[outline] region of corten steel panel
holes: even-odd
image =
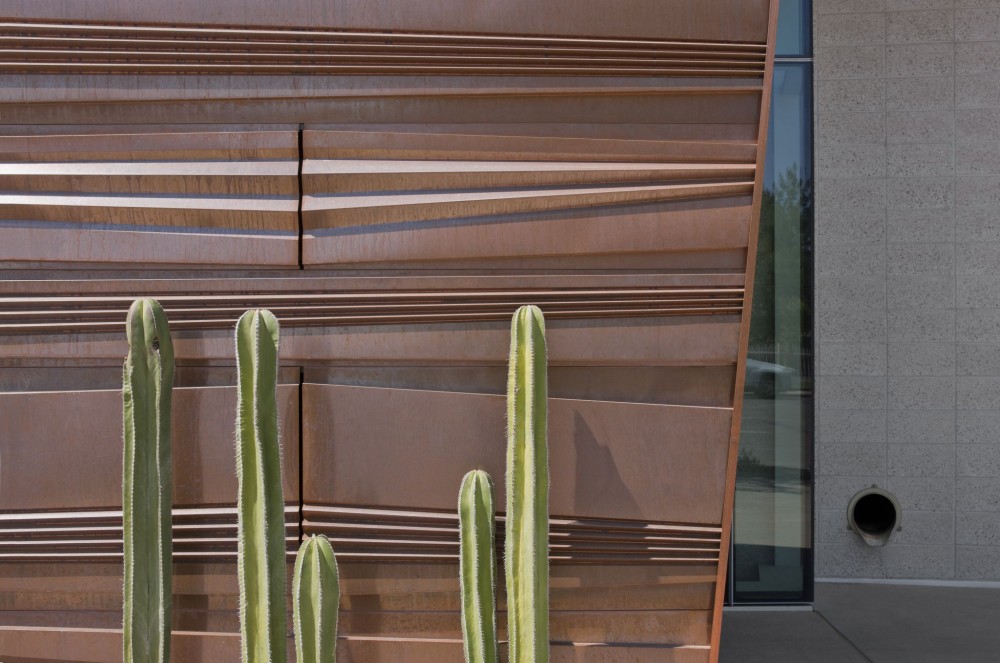
[[[0,429],[3,433],[0,485],[3,497],[0,519],[0,624],[10,626],[116,628],[121,624],[121,395],[119,390],[0,392]],[[174,627],[183,631],[227,631],[238,629],[235,567],[236,535],[236,491],[234,427],[236,400],[235,387],[183,387],[174,389],[173,424],[174,458]],[[299,477],[298,444],[285,444],[283,472],[286,501],[286,534],[290,552],[297,549]],[[297,384],[281,384],[278,396],[283,439],[295,441],[298,435],[299,391]],[[0,648],[5,657],[12,651]]]
[[[464,0],[438,0],[432,4],[414,3],[356,3],[346,0],[319,3],[314,0],[291,0],[279,6],[264,0],[250,0],[237,4],[208,6],[194,0],[171,0],[159,3],[125,6],[112,3],[91,3],[82,8],[72,0],[56,0],[40,6],[30,0],[13,0],[4,4],[4,14],[14,19],[58,22],[152,24],[164,32],[180,32],[169,28],[183,20],[192,26],[236,26],[259,31],[271,26],[298,28],[308,24],[306,31],[346,29],[354,31],[374,30],[474,33],[491,32],[516,37],[531,35],[603,36],[625,38],[665,38],[733,42],[764,42],[767,29],[767,2],[763,0],[629,0],[627,13],[622,5],[612,7],[599,0],[552,0],[541,6],[530,0],[505,0],[501,3],[469,3]]]
[[[557,641],[707,646],[721,531],[713,524],[720,520],[731,409],[552,399],[550,415],[551,466],[559,481],[552,483],[550,558],[553,564],[552,639]],[[458,544],[454,488],[469,467],[483,467],[499,478],[503,473],[504,405],[502,396],[417,389],[392,389],[310,383],[324,374],[333,379],[343,371],[307,371],[303,392],[304,532],[330,535],[349,575],[359,561],[383,570],[373,605],[388,613],[376,621],[355,621],[351,637],[460,638],[455,561]],[[692,456],[684,446],[688,439],[716,440],[716,447]],[[350,600],[343,605],[349,616],[370,606]],[[496,499],[503,504],[502,486]]]
[[[506,276],[317,277],[231,281],[221,279],[192,282],[167,279],[105,282],[1,281],[0,359],[13,362],[20,358],[50,364],[69,360],[118,363],[128,349],[120,328],[132,298],[155,292],[170,318],[176,354],[189,360],[232,363],[232,323],[247,307],[266,306],[276,312],[283,325],[281,355],[286,366],[316,362],[410,364],[424,362],[448,364],[503,364],[509,345],[509,316],[519,304],[532,301],[545,309],[549,321],[550,361],[554,364],[633,366],[735,366],[744,291],[741,277],[729,274],[638,274],[520,275]],[[66,293],[87,289],[77,297]],[[114,294],[96,294],[113,288]]]
[[[320,530],[334,538],[343,562],[341,656],[344,661],[460,661],[454,499],[462,473],[480,463],[502,484],[502,406],[510,313],[521,303],[540,304],[548,319],[552,408],[552,628],[554,661],[714,661],[717,656],[735,469],[756,238],[777,3],[772,0],[582,0],[406,3],[292,2],[207,3],[169,0],[155,4],[9,2],[3,9],[0,114],[0,326],[0,417],[12,432],[0,446],[0,651],[5,661],[114,661],[120,658],[119,394],[125,312],[134,296],[157,296],[170,316],[178,359],[177,470],[175,661],[234,661],[238,647],[233,557],[232,324],[246,307],[269,306],[281,319],[289,535]],[[43,546],[51,557],[24,555]]]
[[[297,262],[298,153],[296,132],[290,128],[192,127],[70,127],[44,130],[6,126],[0,132],[0,260],[7,269],[45,263],[57,267],[88,265],[149,266],[186,265],[192,267],[227,265],[290,266]]]
[[[306,130],[303,137],[303,261],[307,266],[460,261],[477,259],[482,267],[497,259],[569,259],[618,254],[657,254],[660,269],[668,266],[672,253],[745,250],[754,173],[752,146],[744,143],[712,144],[713,154],[690,154],[705,145],[693,142],[669,154],[676,141],[654,141],[477,135],[462,127],[439,127],[430,135],[417,132]],[[676,163],[679,157],[711,160]],[[506,126],[496,132],[518,132],[519,128]]]
[[[303,388],[303,490],[309,505],[349,505],[363,508],[453,512],[456,489],[469,468],[481,467],[497,478],[505,472],[505,400],[504,396],[410,389],[394,389],[306,383]],[[553,518],[606,519],[708,525],[720,522],[731,408],[639,404],[550,398],[549,423],[550,464],[555,478],[550,489],[550,511]],[[505,502],[503,486],[497,485],[497,504]],[[457,537],[447,550],[450,557],[457,555]],[[561,547],[553,541],[552,555],[560,556]],[[691,453],[691,441],[697,441],[700,453]],[[683,552],[683,545],[666,553]]]
[[[75,663],[103,663],[120,658],[121,630],[68,628],[62,629],[13,628],[0,626],[0,648],[11,653],[7,660],[17,663],[43,663],[67,660],[64,653],[72,650]],[[370,661],[397,661],[403,663],[433,663],[462,659],[462,643],[458,639],[392,638],[351,638],[338,641],[338,659],[350,663],[366,663]],[[700,646],[683,646],[664,648],[612,643],[558,643],[553,643],[551,659],[554,663],[614,663],[625,660],[635,663],[704,663],[709,660],[709,648]],[[238,634],[174,631],[172,661],[179,663],[213,663],[217,661],[236,661],[240,655]],[[293,655],[289,644],[289,656]]]
[[[4,491],[3,510],[39,514],[68,506],[100,512],[121,507],[121,441],[122,437],[121,394],[117,389],[74,392],[26,392],[0,393],[0,430],[4,431],[3,463],[0,467],[0,483]],[[236,405],[236,387],[180,388],[174,390],[172,425],[175,471],[174,503],[178,508],[189,508],[234,505],[237,490],[234,437]],[[294,440],[298,437],[298,386],[283,384],[279,388],[279,412],[283,438]],[[287,445],[283,468],[284,490],[290,505],[298,502],[298,451],[295,445]]]

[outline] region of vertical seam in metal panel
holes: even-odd
[[[304,421],[303,417],[304,413],[304,367],[299,366],[298,393],[298,434],[297,438],[298,458],[298,497],[297,520],[297,532],[298,538],[296,544],[296,550],[304,537],[304,475],[303,471],[304,467],[304,446],[303,441]]]
[[[744,295],[733,397],[732,421],[727,453],[727,464],[721,528],[721,541],[714,594],[710,638],[710,663],[718,663],[726,576],[730,559],[729,550],[732,540],[733,515],[737,453],[740,433],[740,419],[749,335],[749,324],[753,295],[752,283],[756,265],[756,253],[769,123],[770,100],[773,76],[779,0],[771,0],[769,4],[765,69],[761,90],[757,132],[756,168],[747,239],[746,266],[744,281]]]
[[[304,144],[304,124],[300,123],[297,130],[297,156],[298,160],[297,169],[297,221],[298,225],[297,254],[298,266],[299,270],[304,270],[303,253],[303,240],[304,236],[303,213],[303,197],[304,193],[303,186]]]

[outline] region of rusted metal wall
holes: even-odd
[[[342,566],[341,656],[347,661],[460,661],[455,500],[461,476],[475,466],[503,476],[503,399],[509,315],[521,303],[537,303],[547,314],[550,346],[552,632],[554,661],[713,661],[717,654],[734,474],[754,251],[776,5],[768,0],[715,0],[324,3],[315,1],[214,3],[169,0],[157,3],[5,3],[0,119],[0,656],[10,662],[120,660],[120,365],[125,353],[124,314],[134,296],[156,296],[171,318],[178,364],[175,404],[175,661],[229,661],[238,656],[232,420],[235,404],[231,327],[242,309],[266,305],[283,323],[281,390],[288,550],[305,534],[323,532],[332,537]]]

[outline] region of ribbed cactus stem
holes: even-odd
[[[284,530],[284,510],[276,394],[278,363],[279,326],[273,314],[263,309],[245,312],[236,325],[236,348],[238,367],[237,450],[238,502],[238,575],[240,594],[241,653],[243,663],[284,663],[286,659],[286,631],[287,625],[285,595],[286,574]]]
[[[544,317],[536,306],[523,306],[516,311],[512,319],[507,398],[507,434],[505,566],[508,612],[509,663],[547,663],[549,657],[548,588],[548,485],[547,414],[547,358]]]
[[[123,370],[123,478],[122,489],[124,556],[123,629],[123,660],[127,663],[166,663],[170,658],[171,594],[172,576],[171,517],[172,503],[171,398],[174,368],[174,357],[167,319],[160,305],[153,299],[141,299],[133,303],[127,316],[126,329],[129,348]]]
[[[338,568],[333,549],[325,535],[311,537],[302,543],[296,558],[293,579],[293,615],[297,663],[335,663],[338,614],[340,593]]]
[[[495,590],[496,576],[494,488],[489,474],[481,470],[474,470],[466,474],[461,485],[458,504],[460,535],[460,568],[462,624],[465,657],[466,663],[497,663],[496,611]]]

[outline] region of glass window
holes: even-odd
[[[811,0],[781,0],[779,10],[778,24],[775,53],[777,57],[812,57]]]
[[[734,602],[811,601],[811,502],[813,361],[812,354],[812,166],[811,63],[778,61],[775,65],[773,92],[761,214],[736,487],[731,577]]]

